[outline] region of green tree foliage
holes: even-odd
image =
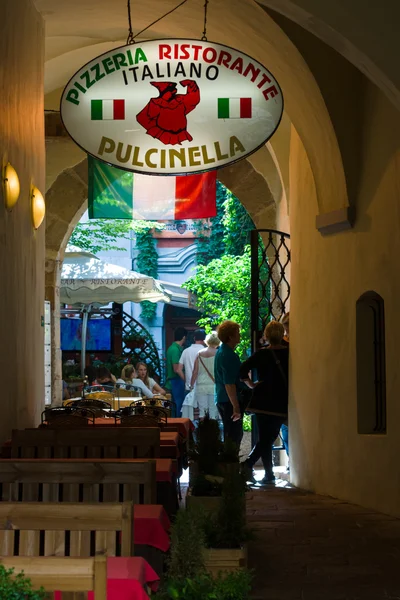
[[[195,221],[197,252],[197,265],[207,265],[212,259],[221,258],[224,254],[237,255],[242,255],[246,246],[250,241],[250,231],[255,228],[253,221],[246,210],[235,195],[231,192],[219,181],[217,181],[217,195],[216,199],[217,215],[209,220],[201,220]]]
[[[123,251],[127,250],[119,244],[122,239],[129,239],[132,231],[137,234],[142,234],[153,229],[161,230],[165,228],[165,225],[153,221],[137,220],[113,219],[92,219],[83,223],[78,223],[70,237],[69,244],[77,246],[82,249],[95,253],[102,251]]]
[[[253,221],[247,211],[238,199],[225,187],[225,199],[223,205],[224,211],[222,219],[224,234],[223,238],[225,247],[225,253],[236,256],[244,254],[245,246],[250,243],[250,231],[255,228]]]
[[[121,239],[129,239],[131,230],[133,229],[133,221],[118,219],[117,220],[109,219],[94,219],[84,223],[78,223],[70,237],[69,244],[77,246],[82,249],[95,253],[102,251],[123,251],[126,249],[121,247],[119,243]]]
[[[203,316],[198,322],[199,326],[203,327],[209,332],[224,320],[228,319],[238,322],[241,326],[241,341],[237,349],[238,354],[244,359],[247,355],[250,345],[250,247],[245,245],[244,252],[241,256],[235,256],[228,254],[210,261],[207,265],[199,265],[196,274],[185,282],[184,287],[196,295],[199,310],[203,312]]]
[[[209,332],[225,319],[237,321],[241,326],[241,342],[237,349],[240,356],[244,359],[250,346],[250,249],[248,245],[250,241],[250,231],[255,228],[253,221],[237,197],[224,186],[221,182],[217,181],[217,216],[207,221],[203,220],[196,222],[197,236],[197,273],[185,283],[184,287],[196,294],[199,308],[203,313],[203,317],[197,322]]]

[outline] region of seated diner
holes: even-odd
[[[160,386],[153,378],[149,377],[147,364],[143,362],[138,362],[136,366],[137,377],[143,382],[145,386],[150,389],[153,394],[165,395],[166,391],[162,388]]]
[[[128,385],[131,385],[140,390],[144,396],[150,398],[154,397],[152,391],[146,386],[142,380],[137,377],[136,371],[133,365],[126,365],[122,370],[120,379],[117,380],[117,383]]]
[[[97,375],[95,380],[92,385],[102,385],[106,386],[113,387],[115,386],[116,380],[115,376],[111,374],[111,373],[106,367],[102,366],[100,366],[97,371]]]

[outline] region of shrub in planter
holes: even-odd
[[[45,592],[42,587],[40,590],[33,590],[30,580],[24,576],[23,572],[14,575],[14,569],[5,570],[4,566],[0,565],[0,596],[1,600],[43,600],[47,597]]]
[[[246,510],[245,499],[246,483],[242,474],[237,471],[232,471],[223,479],[221,502],[218,510],[215,515],[204,520],[203,526],[205,534],[205,538],[206,546],[210,548],[223,548],[236,549],[241,547],[250,538],[250,532],[246,522]]]
[[[155,600],[247,600],[251,589],[251,574],[245,569],[234,573],[222,574],[214,578],[206,571],[204,559],[206,555],[204,543],[204,514],[199,510],[188,509],[179,511],[172,528],[171,549],[167,572],[161,584],[160,591],[155,595]]]
[[[210,418],[208,412],[202,421],[200,421],[196,432],[196,443],[192,445],[189,455],[190,460],[196,464],[198,474],[207,475],[218,475],[218,464],[219,456],[222,450],[223,445],[220,438],[220,433],[218,421]]]
[[[205,571],[203,550],[205,542],[204,532],[201,519],[198,512],[190,509],[178,511],[171,532],[171,546],[170,555],[167,563],[168,567],[168,578],[173,581],[177,582],[192,578]]]
[[[236,571],[225,575],[221,574],[214,578],[209,575],[204,573],[198,575],[193,578],[178,582],[170,581],[164,590],[156,595],[156,600],[247,600],[251,591],[252,574],[247,570]]]
[[[144,347],[146,341],[143,333],[138,331],[133,327],[131,327],[125,331],[123,335],[123,340],[125,344],[128,348],[140,348]]]
[[[220,436],[220,431],[218,421],[210,418],[207,413],[205,418],[200,422],[196,434],[196,443],[192,446],[189,456],[191,463],[191,474],[190,478],[191,492],[191,496],[199,496],[210,497],[221,496],[222,489],[221,486],[223,477],[232,470],[238,470],[239,464],[239,449],[236,444],[229,439],[222,443]]]

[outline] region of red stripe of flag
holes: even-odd
[[[175,219],[196,219],[207,218],[216,216],[216,183],[217,175],[216,170],[208,173],[196,175],[180,176],[176,176],[175,207]]]
[[[250,98],[241,98],[240,101],[240,118],[251,118],[252,116],[252,99]]]
[[[114,120],[124,120],[125,118],[125,101],[123,100],[114,100],[113,103],[113,112]]]

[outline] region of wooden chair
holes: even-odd
[[[88,504],[78,503],[69,503],[63,506],[59,503],[17,503],[0,502],[0,556],[59,556],[88,557],[94,554],[112,556],[120,555],[126,557],[134,556],[133,539],[133,502]],[[118,541],[121,532],[121,543]]]
[[[102,427],[93,426],[80,429],[60,428],[49,428],[18,430],[12,431],[11,450],[11,457],[16,458],[106,458],[156,458],[160,456],[160,431],[158,427],[142,429],[138,428],[123,428],[119,426],[114,427],[110,426]]]
[[[1,564],[7,569],[14,568],[16,572],[22,572],[31,580],[34,590],[42,587],[48,592],[60,591],[69,593],[94,591],[95,600],[107,600],[107,562],[105,556],[97,556],[93,558],[78,558],[49,556],[45,557],[18,557],[0,558]]]
[[[163,408],[166,412],[168,417],[172,417],[171,416],[176,414],[176,403],[170,399],[166,398],[162,400],[162,406]]]
[[[127,501],[136,504],[155,504],[157,495],[156,488],[156,460],[108,459],[98,460],[71,459],[67,460],[49,459],[0,459],[0,499],[5,502],[114,502],[118,503]]]
[[[95,413],[91,410],[87,408],[71,407],[59,407],[55,408],[48,408],[43,411],[41,417],[42,424],[45,423],[53,427],[85,427],[90,425],[94,425]]]

